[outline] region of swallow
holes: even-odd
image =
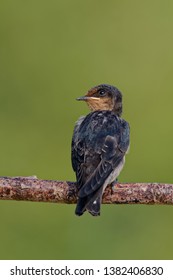
[[[77,194],[78,198],[75,213],[76,215],[80,216],[87,210],[92,216],[99,216],[103,192],[107,186],[115,182],[123,167],[125,162],[125,156],[129,148],[130,138],[129,140],[130,130],[128,122],[121,118],[122,110],[122,94],[116,87],[106,84],[101,84],[90,89],[85,96],[77,98],[78,101],[85,101],[89,107],[91,111],[87,116],[81,116],[75,125],[72,140],[72,151],[71,156],[73,169],[76,173],[77,189]]]

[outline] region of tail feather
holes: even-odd
[[[91,201],[89,202],[86,207],[87,211],[93,216],[100,216],[101,199],[101,196],[100,196],[95,199],[97,200]]]
[[[75,214],[79,216],[83,215],[83,213],[87,210],[90,214],[94,216],[98,216],[100,215],[100,211],[102,196],[103,187],[102,187],[94,193],[88,196],[80,198],[81,197],[79,197],[76,208],[75,213]]]
[[[83,214],[86,210],[87,197],[83,197],[85,198],[79,198],[77,202],[77,205],[75,210],[75,214],[78,216],[84,215]]]

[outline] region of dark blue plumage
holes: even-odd
[[[125,156],[129,146],[129,126],[127,122],[119,117],[122,110],[122,95],[115,87],[107,85],[101,85],[91,89],[83,99],[87,102],[92,111],[92,112],[85,117],[80,118],[76,124],[74,131],[72,142],[72,165],[76,174],[78,193],[78,201],[75,213],[78,215],[82,215],[86,209],[94,216],[100,215],[100,207],[102,195],[104,190],[107,185],[115,181],[121,170],[123,168]]]

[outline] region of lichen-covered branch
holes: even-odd
[[[26,201],[45,202],[64,203],[69,204],[76,203],[77,199],[76,192],[76,185],[74,182],[49,180],[41,180],[34,177],[0,177],[0,200],[17,200]],[[162,204],[173,205],[173,184],[151,183],[117,183],[112,189],[109,185],[106,189],[103,196],[103,203],[106,204]]]

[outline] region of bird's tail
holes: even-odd
[[[86,206],[87,198],[85,197],[83,198],[79,198],[77,202],[77,205],[75,210],[75,214],[78,216],[84,215],[83,214],[86,210]]]
[[[102,194],[98,196],[94,201],[92,200],[87,204],[86,208],[89,213],[93,216],[100,216],[100,212],[101,202]]]
[[[76,215],[81,216],[86,210],[93,216],[99,216],[100,214],[100,209],[101,205],[102,195],[103,188],[101,188],[95,192],[95,194],[90,195],[86,197],[79,198],[77,204],[75,212]]]

